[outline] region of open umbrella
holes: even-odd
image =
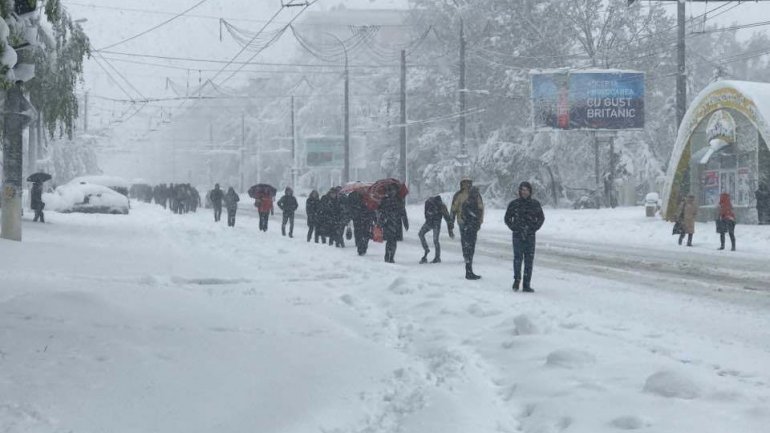
[[[28,176],[27,179],[28,182],[37,183],[42,183],[47,181],[51,179],[52,177],[51,175],[43,172],[38,172]]]
[[[408,187],[400,181],[394,178],[388,178],[376,181],[369,189],[368,195],[371,199],[366,204],[372,209],[376,209],[381,201],[386,195],[389,189],[393,184],[399,187],[398,195],[403,199],[408,195]],[[371,207],[373,203],[375,207]]]
[[[251,198],[255,198],[260,197],[267,195],[274,197],[277,193],[277,189],[271,185],[267,184],[256,184],[249,188],[248,194]]]

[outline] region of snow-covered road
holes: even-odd
[[[268,234],[259,233],[252,215],[242,212],[235,230],[213,223],[208,212],[177,217],[152,206],[139,205],[128,217],[50,214],[51,225],[25,224],[25,243],[0,242],[0,432],[518,432],[612,432],[636,429],[653,432],[765,432],[770,421],[770,302],[764,288],[766,272],[762,256],[751,251],[738,253],[719,266],[711,265],[714,252],[702,250],[683,257],[678,250],[631,242],[626,247],[601,240],[591,244],[544,231],[538,249],[535,296],[511,293],[510,249],[507,233],[494,224],[480,234],[477,283],[465,281],[457,242],[446,241],[441,265],[418,265],[417,217],[392,266],[382,263],[382,245],[372,245],[368,256],[358,258],[352,248],[342,250],[304,242],[304,224],[298,222],[296,239],[281,238],[276,217]]]

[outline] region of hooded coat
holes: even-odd
[[[383,231],[383,239],[386,241],[403,241],[403,228],[408,229],[409,225],[404,201],[397,195],[391,195],[386,197],[381,201],[379,209],[380,212],[379,221]]]
[[[471,179],[463,179],[460,183],[460,190],[454,194],[451,206],[450,213],[452,220],[457,219],[458,224],[463,225],[463,218],[462,211],[464,203],[467,201],[472,184]],[[480,223],[483,223],[483,217],[484,209],[483,200],[480,199],[479,205],[481,212],[481,219]]]
[[[524,237],[534,236],[537,231],[541,228],[545,220],[544,214],[540,203],[532,197],[532,186],[527,182],[522,182],[518,189],[526,188],[530,190],[530,196],[524,199],[519,192],[519,197],[509,203],[504,219],[505,223],[513,233],[514,235]]]
[[[698,205],[692,200],[686,199],[680,206],[678,212],[678,220],[681,224],[682,229],[684,234],[694,234],[695,226],[695,222],[697,217],[698,209]]]
[[[277,202],[277,206],[285,213],[290,215],[294,214],[298,207],[298,203],[296,199],[293,194],[293,190],[290,188],[285,189],[285,195]]]

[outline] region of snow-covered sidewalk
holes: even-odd
[[[633,429],[658,432],[764,432],[770,420],[770,301],[764,292],[742,292],[736,302],[585,273],[550,265],[537,268],[535,296],[510,292],[510,255],[485,254],[478,259],[479,282],[463,280],[461,259],[449,242],[441,265],[417,265],[421,252],[414,240],[422,215],[413,213],[410,241],[399,247],[396,266],[381,263],[382,245],[372,245],[369,255],[358,258],[352,248],[342,250],[304,242],[304,225],[298,222],[295,240],[281,237],[276,217],[268,234],[258,233],[253,217],[241,212],[236,229],[213,223],[210,212],[179,216],[139,203],[128,216],[50,214],[46,226],[25,222],[25,243],[0,242],[0,431],[5,432],[353,432],[610,432]],[[551,212],[541,240],[560,237],[559,226],[576,241],[583,229]],[[612,242],[612,217],[602,217],[607,234],[586,233],[586,241]],[[482,236],[507,239],[503,227],[489,223]],[[503,220],[492,210],[486,221]],[[649,240],[651,249],[665,238]]]

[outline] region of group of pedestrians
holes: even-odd
[[[692,248],[695,229],[695,224],[698,214],[699,208],[694,195],[690,194],[680,203],[677,213],[677,217],[674,224],[673,234],[679,234],[678,244],[682,246],[685,236],[687,239],[687,246]],[[729,235],[731,243],[731,251],[736,251],[736,240],[735,235],[736,217],[729,193],[724,192],[720,194],[719,201],[717,208],[717,215],[715,219],[717,233],[720,235],[720,245],[719,250],[725,250],[726,235]]]
[[[322,197],[316,189],[310,193],[305,203],[308,230],[306,240],[338,247],[345,247],[345,240],[354,239],[358,255],[366,254],[369,241],[385,242],[385,263],[395,263],[398,242],[404,241],[404,231],[409,231],[409,222],[404,198],[397,183],[387,187],[376,209],[370,209],[360,192],[341,191],[341,187],[330,188]],[[449,209],[439,195],[430,197],[424,202],[424,213],[425,221],[418,233],[424,252],[419,264],[441,263],[441,251],[440,238],[442,222],[446,222],[449,238],[454,238],[455,223],[459,229],[466,279],[471,280],[482,279],[472,270],[478,234],[484,220],[484,203],[479,190],[468,178],[461,181],[459,190],[454,195]],[[514,291],[534,292],[531,284],[535,251],[536,233],[542,226],[545,218],[540,203],[532,197],[532,185],[524,181],[518,188],[518,198],[510,202],[504,218],[505,223],[511,231],[514,255]],[[282,212],[282,235],[293,237],[295,214],[299,206],[292,188],[286,188],[283,195],[277,202],[277,206]],[[217,184],[209,195],[215,210],[215,221],[219,220],[223,201],[228,208],[228,214],[234,219],[237,197],[231,187],[224,196]],[[260,231],[267,231],[269,216],[274,213],[272,195],[267,194],[256,197],[255,204],[260,215]],[[431,250],[426,237],[432,231],[434,256],[429,263],[428,258]]]
[[[237,208],[240,197],[235,191],[233,187],[229,187],[227,193],[224,193],[219,184],[216,183],[214,189],[209,192],[208,196],[214,211],[214,218],[215,222],[219,222],[221,218],[223,206],[227,212],[227,223],[230,228],[235,226]]]

